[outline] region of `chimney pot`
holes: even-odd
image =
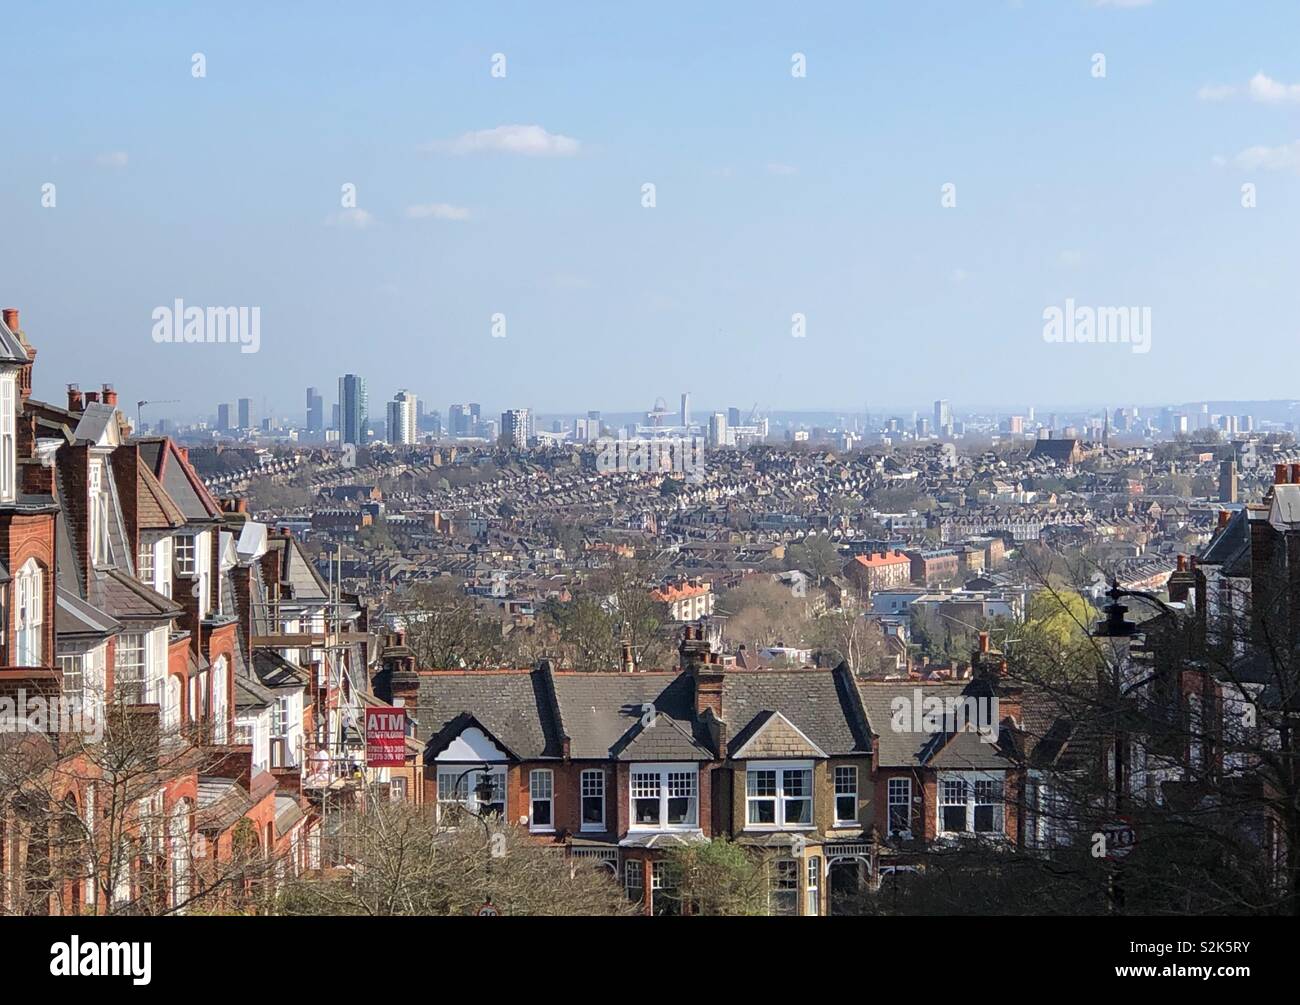
[[[3,309],[3,320],[6,327],[12,332],[16,333],[19,329],[19,309],[10,307]]]
[[[1290,480],[1292,484],[1300,484],[1300,464],[1292,463],[1290,466]]]
[[[1274,484],[1288,484],[1288,473],[1289,469],[1287,464],[1275,464],[1275,473]]]
[[[979,649],[980,653],[989,653],[990,644],[989,633],[986,631],[979,631]]]
[[[78,384],[74,383],[67,384],[67,391],[68,411],[79,412],[84,410],[84,401],[83,396]]]
[[[116,408],[118,397],[117,393],[111,384],[102,384],[102,399],[105,404]]]
[[[1231,514],[1230,511],[1220,509],[1218,517],[1218,527],[1221,529],[1227,526],[1231,518]]]

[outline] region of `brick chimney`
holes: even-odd
[[[1292,463],[1290,466],[1290,479],[1292,484],[1300,484],[1300,464],[1296,463]]]
[[[7,307],[1,313],[5,326],[16,336],[26,349],[29,359],[20,369],[18,381],[18,387],[20,402],[25,402],[31,396],[32,382],[32,371],[37,351],[27,340],[25,335],[20,326],[19,309],[11,307]]]
[[[116,407],[118,399],[118,395],[112,385],[106,383],[102,385],[102,399],[103,403],[111,407]]]
[[[1218,521],[1217,526],[1219,530],[1227,526],[1231,519],[1231,511],[1225,510],[1220,510],[1218,514]],[[1181,560],[1184,556],[1179,556]]]
[[[1275,464],[1274,484],[1288,484],[1288,475],[1289,469],[1287,464]]]
[[[1186,555],[1181,554],[1177,555],[1177,568],[1167,581],[1166,587],[1171,603],[1187,603],[1190,597],[1194,598],[1196,579],[1194,571],[1190,570]]]
[[[621,644],[621,668],[623,673],[632,673],[636,671],[636,667],[635,660],[631,643],[625,640]]]
[[[67,386],[67,407],[69,412],[80,412],[84,411],[84,398],[78,384],[70,382]]]
[[[703,662],[695,664],[691,672],[694,687],[696,715],[702,715],[706,709],[711,711],[715,718],[722,719],[722,694],[725,671],[720,663]]]

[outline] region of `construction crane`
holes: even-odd
[[[144,406],[149,405],[179,403],[178,399],[168,399],[164,400],[141,400],[137,401],[137,434],[143,433],[144,428],[142,417],[142,410]]]

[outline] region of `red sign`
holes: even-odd
[[[477,912],[477,916],[483,917],[486,916],[500,916],[499,909],[489,900],[480,907]]]
[[[365,711],[366,763],[368,767],[400,767],[406,764],[406,713],[404,708],[382,707],[368,707]]]

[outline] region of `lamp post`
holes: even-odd
[[[490,891],[491,885],[492,831],[480,808],[490,802],[495,793],[490,766],[486,763],[466,769],[458,776],[454,785],[454,793],[459,795],[461,784],[466,777],[474,772],[480,773],[474,788],[475,810],[471,811],[467,805],[463,808],[484,830],[487,855],[485,866],[485,884],[487,888],[484,905],[479,912],[480,916],[492,916],[500,914],[493,905]]]

